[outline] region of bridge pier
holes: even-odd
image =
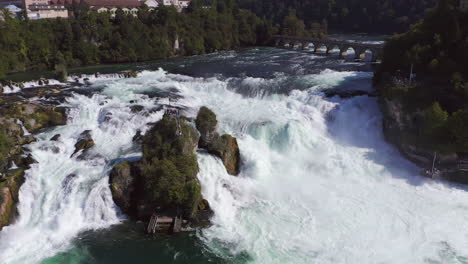
[[[365,49],[361,48],[354,48],[355,52],[355,60],[358,60],[365,59]]]
[[[347,47],[339,47],[340,51],[339,52],[339,58],[344,59],[347,57],[347,53],[348,49]]]

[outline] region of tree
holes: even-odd
[[[297,18],[295,9],[291,9],[289,15],[284,18],[283,23],[282,33],[283,35],[296,36],[304,36],[306,32],[305,30],[305,26],[303,21]]]
[[[446,135],[446,128],[448,117],[448,113],[442,109],[438,102],[434,102],[431,106],[424,111],[424,126],[423,133],[425,144],[429,143],[437,147],[444,144],[446,141],[447,136]]]
[[[465,152],[468,148],[468,109],[464,109],[458,111],[451,116],[449,120],[449,126],[450,132],[449,136],[451,136],[451,142],[455,149]]]

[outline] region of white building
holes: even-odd
[[[144,4],[150,8],[150,9],[153,8],[153,9],[158,7],[159,5],[158,1],[154,0],[147,0],[143,2],[145,3]]]
[[[165,6],[174,6],[179,10],[187,8],[189,5],[191,0],[162,0],[161,4],[162,3]]]

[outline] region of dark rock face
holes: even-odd
[[[8,171],[5,177],[0,179],[0,231],[2,227],[8,225],[12,221],[13,221],[17,214],[16,209],[16,205],[18,202],[18,195],[20,186],[24,183],[24,169],[18,169],[16,170]]]
[[[143,139],[143,136],[140,130],[137,130],[137,131],[133,138],[132,139],[133,142],[137,142],[142,143]]]
[[[87,150],[94,146],[95,144],[94,140],[92,139],[91,132],[90,130],[86,130],[81,133],[76,144],[75,145],[75,150],[73,154],[71,155],[73,156],[78,152],[82,150],[85,152]]]
[[[140,105],[134,105],[130,107],[130,108],[133,113],[137,113],[143,111],[144,109],[144,107]]]
[[[337,96],[341,98],[346,99],[358,96],[363,96],[376,97],[377,93],[374,91],[371,92],[363,90],[346,90],[334,89],[330,89],[332,90],[328,90],[324,91],[325,97],[329,98]]]
[[[61,137],[61,135],[59,134],[54,135],[50,140],[53,141],[58,141]]]
[[[215,139],[212,143],[207,146],[207,151],[212,154],[220,158],[225,166],[228,173],[232,175],[238,175],[240,171],[240,152],[238,144],[237,139],[229,135],[226,134],[222,136]]]
[[[206,107],[202,107],[199,111],[196,120],[196,125],[201,135],[199,142],[199,147],[204,148],[210,153],[220,158],[225,166],[228,173],[232,175],[238,175],[240,171],[240,152],[236,138],[226,134],[226,135],[221,136],[216,132],[217,122],[216,115],[211,110]]]
[[[124,162],[115,166],[112,170],[110,176],[110,182],[111,190],[115,203],[120,207],[122,211],[127,212],[131,212],[132,200],[132,194],[134,190],[135,179],[135,175],[132,175],[132,164],[128,162]]]

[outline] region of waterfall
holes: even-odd
[[[468,194],[464,187],[428,180],[418,176],[419,169],[401,157],[396,149],[385,142],[382,134],[381,117],[376,99],[362,96],[349,99],[325,98],[322,91],[346,84],[370,86],[372,74],[352,71],[321,70],[315,73],[303,73],[293,76],[278,74],[272,77],[194,77],[160,71],[144,71],[137,78],[113,80],[97,80],[91,90],[99,86],[100,92],[91,96],[74,94],[63,104],[71,109],[67,125],[42,132],[30,147],[33,156],[38,162],[27,171],[25,184],[20,188],[19,220],[0,232],[0,262],[7,264],[34,264],[71,248],[73,239],[82,231],[107,228],[125,219],[113,202],[108,185],[108,174],[113,165],[124,159],[139,159],[140,148],[131,142],[137,130],[145,131],[163,116],[159,106],[169,104],[181,107],[183,115],[194,118],[200,106],[209,106],[219,116],[219,133],[228,133],[237,137],[241,151],[242,171],[238,177],[228,175],[220,160],[203,152],[198,153],[202,191],[215,213],[212,226],[196,233],[208,250],[227,259],[240,255],[248,255],[242,263],[271,264],[278,263],[466,263],[468,235]],[[89,129],[96,144],[86,161],[70,158],[79,133]],[[130,107],[137,104],[145,108],[139,113],[132,112]],[[62,134],[58,142],[49,141],[54,134]],[[278,83],[277,89],[268,89]]]

